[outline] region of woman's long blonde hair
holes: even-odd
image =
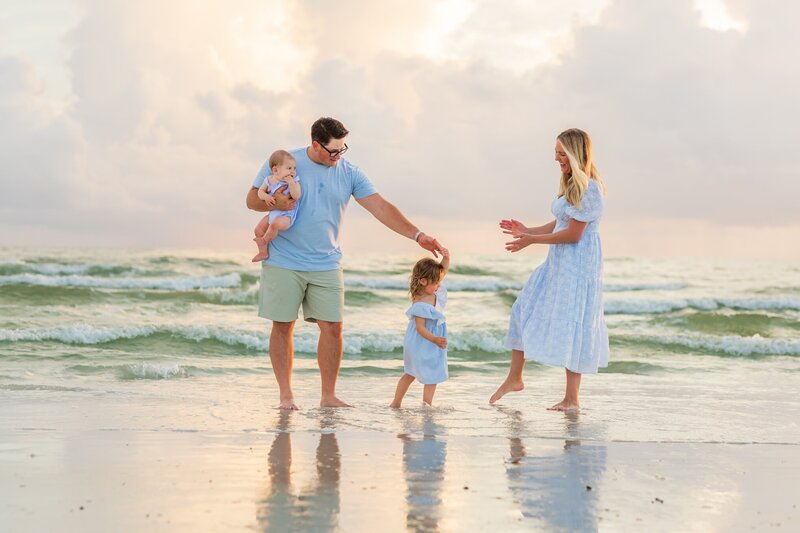
[[[579,207],[585,191],[588,187],[590,178],[596,180],[602,191],[606,192],[605,185],[593,161],[592,141],[588,133],[576,128],[571,128],[558,135],[557,139],[562,146],[569,160],[570,166],[570,173],[566,174],[562,172],[559,190],[559,196],[564,196],[569,204]]]

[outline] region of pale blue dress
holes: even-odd
[[[512,307],[507,344],[508,349],[524,351],[524,358],[552,366],[563,367],[573,372],[583,374],[597,373],[599,367],[608,367],[609,349],[608,333],[603,313],[602,254],[599,232],[599,221],[603,211],[603,195],[596,181],[590,180],[579,207],[571,206],[564,197],[559,197],[552,202],[551,210],[556,219],[555,232],[566,229],[570,218],[588,223],[582,236],[577,243],[550,245],[546,260],[532,274]]]
[[[297,215],[298,208],[303,198],[302,194],[295,204],[295,207],[291,210],[273,210],[269,212],[268,217],[269,223],[272,223],[277,217],[285,216],[290,218],[290,223],[289,228],[293,224]],[[267,192],[272,196],[274,196],[277,190],[282,186],[287,185],[287,189],[282,193],[289,196],[288,183],[282,180],[277,183],[268,185]],[[295,182],[299,184],[301,179],[297,176],[295,178]]]
[[[436,301],[435,305],[423,302],[416,302],[406,311],[409,321],[404,341],[404,372],[415,377],[421,384],[438,384],[448,379],[447,350],[438,346],[421,336],[416,330],[415,317],[425,318],[425,327],[436,337],[447,337],[446,321],[443,312],[447,299],[447,291],[443,286],[435,293]]]

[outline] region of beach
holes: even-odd
[[[797,265],[748,262],[611,258],[606,261],[606,314],[611,340],[611,366],[583,380],[581,413],[570,415],[545,410],[563,395],[563,370],[527,364],[525,389],[490,407],[487,399],[505,375],[509,356],[503,345],[508,312],[516,294],[541,256],[457,257],[447,281],[450,379],[438,387],[433,409],[421,407],[421,387],[413,385],[401,410],[387,409],[401,371],[407,272],[416,257],[346,257],[345,354],[338,386],[339,396],[355,405],[354,409],[320,409],[314,326],[298,324],[294,384],[300,412],[276,411],[277,393],[266,352],[269,323],[254,316],[258,269],[234,254],[3,249],[0,267],[0,531],[228,531],[232,530],[459,531],[498,528],[510,531],[742,531],[798,528],[796,481],[800,476],[800,292]]]

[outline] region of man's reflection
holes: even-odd
[[[441,489],[444,477],[446,456],[446,444],[443,427],[435,422],[433,410],[425,409],[420,418],[406,411],[402,415],[404,432],[397,436],[403,441],[403,465],[407,488],[407,505],[406,526],[408,530],[419,531],[434,531],[438,529],[441,507]]]
[[[281,411],[276,426],[278,432],[273,441],[268,454],[269,487],[264,498],[259,503],[257,520],[262,531],[291,531],[328,530],[337,528],[340,507],[340,496],[339,492],[341,457],[335,433],[321,433],[316,451],[316,476],[309,486],[298,489],[292,486],[292,468],[291,423],[292,411]]]
[[[564,442],[563,448],[555,455],[551,451],[537,454],[527,449],[522,436],[510,436],[510,458],[506,466],[506,471],[510,488],[521,508],[522,514],[527,518],[544,520],[548,528],[575,531],[595,531],[597,527],[597,497],[606,466],[607,446],[602,442],[583,443],[575,437],[580,432],[580,413],[568,411],[565,415],[565,434],[569,437]],[[518,420],[512,424],[519,426]]]

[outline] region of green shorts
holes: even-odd
[[[299,308],[302,304],[305,321],[315,322],[319,320],[330,322],[342,322],[344,307],[344,281],[342,269],[314,272],[298,271],[281,268],[262,263],[260,284],[258,316],[278,322],[292,322],[297,320]]]

